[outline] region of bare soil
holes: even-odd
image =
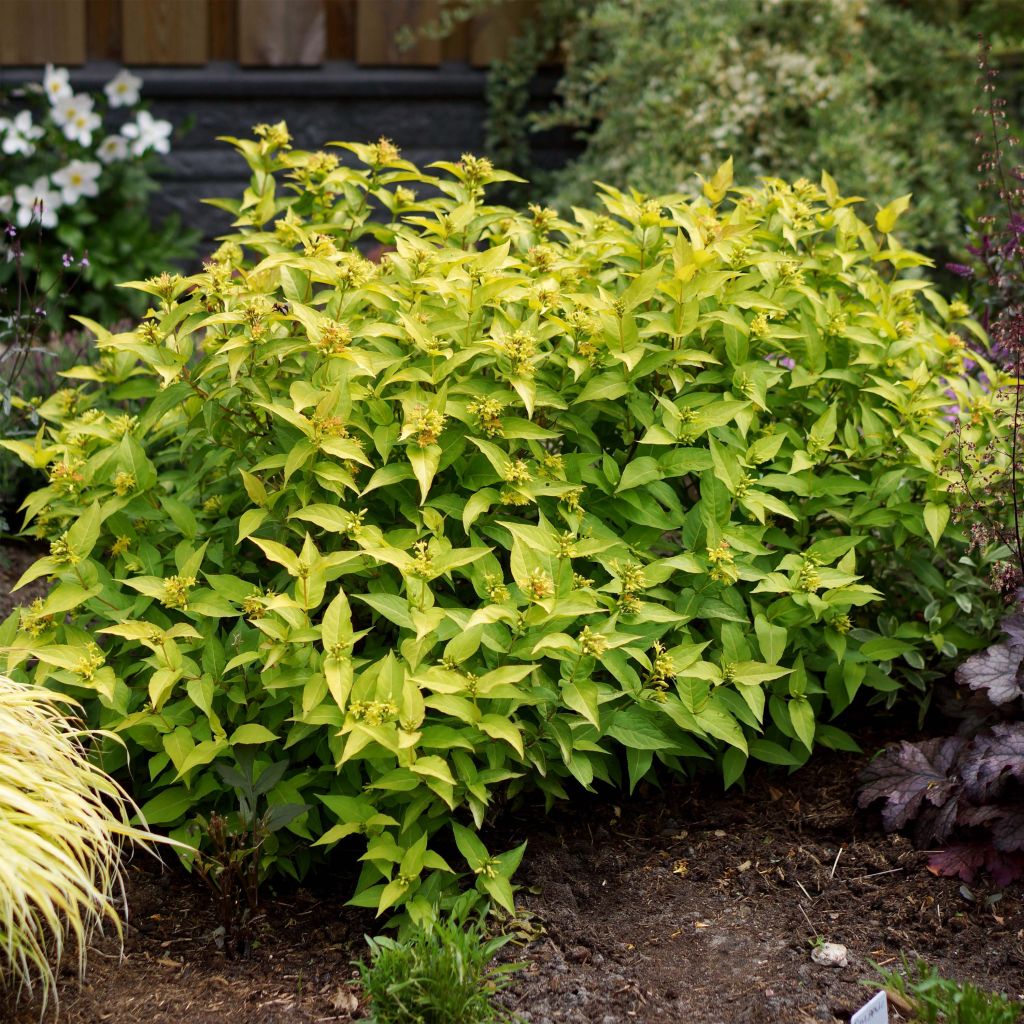
[[[856,774],[867,756],[823,754],[794,775],[758,769],[749,776],[747,790],[721,794],[712,780],[644,790],[636,796],[589,797],[546,817],[532,805],[508,812],[488,844],[497,850],[530,840],[519,876],[519,941],[501,954],[526,964],[500,998],[508,1008],[532,1024],[800,1024],[845,1021],[872,993],[860,981],[873,975],[872,962],[895,965],[902,954],[922,958],[952,977],[1024,997],[1024,897],[1020,885],[1001,894],[930,875],[923,855],[905,838],[882,833],[877,813],[856,810]],[[127,868],[129,917],[122,950],[115,937],[99,940],[91,952],[87,977],[80,986],[70,967],[61,978],[59,1020],[70,1024],[304,1024],[365,1018],[352,961],[364,953],[363,935],[380,930],[369,913],[344,907],[353,865],[339,863],[305,887],[266,894],[248,956],[230,959],[217,945],[217,920],[207,892],[192,878],[141,853]],[[848,947],[848,967],[820,967],[810,956],[818,938]],[[860,732],[869,752],[908,730],[897,722],[875,721]],[[0,1008],[0,1021],[37,1021],[39,1007]],[[0,565],[0,617],[11,581],[24,569]]]
[[[21,604],[26,604],[46,593],[46,580],[36,580],[14,593],[12,589],[26,569],[46,552],[42,548],[31,544],[0,544],[0,623],[4,620],[14,608]]]

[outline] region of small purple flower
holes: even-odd
[[[5,232],[9,238],[15,238],[17,235],[17,230],[13,224],[8,223],[5,228]]]
[[[62,257],[62,263],[64,268],[67,268],[71,266],[73,262],[73,258],[69,252],[65,252]]]
[[[87,255],[84,255],[80,261],[80,266],[84,268],[88,268],[90,266],[90,262]]]

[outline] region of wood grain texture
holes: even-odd
[[[209,60],[208,0],[122,0],[123,60],[127,65],[203,65]]]
[[[356,0],[324,0],[326,23],[326,59],[331,60],[341,60],[350,61],[355,59],[356,51]]]
[[[244,66],[308,66],[322,64],[326,55],[326,13],[323,0],[238,0],[238,60]]]
[[[84,63],[87,57],[85,0],[0,0],[0,66],[39,65],[50,63],[65,65],[79,65]]]
[[[122,52],[122,15],[121,10],[122,0],[86,0],[86,42],[87,56],[89,60],[103,60],[120,61]]]
[[[400,49],[396,40],[399,30],[407,27],[413,30],[436,21],[439,11],[439,0],[358,0],[356,11],[356,58],[359,64],[367,66],[436,66],[441,62],[442,48],[440,41],[418,37],[414,46],[409,49]]]
[[[237,0],[209,0],[209,8],[208,13],[209,25],[208,44],[210,61],[236,61],[238,56]]]

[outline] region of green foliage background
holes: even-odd
[[[939,463],[953,404],[974,417],[976,436],[986,429],[991,401],[964,369],[963,331],[981,330],[915,275],[924,260],[901,246],[897,231],[906,196],[864,221],[832,180],[735,188],[726,163],[693,199],[602,190],[600,210],[577,209],[571,222],[540,206],[523,213],[487,203],[484,186],[511,178],[472,156],[419,171],[388,144],[340,144],[352,167],[331,154],[292,151],[285,126],[258,126],[257,140],[233,140],[254,172],[243,200],[223,201],[239,228],[198,275],[137,282],[154,307],[134,330],[114,335],[91,323],[102,357],[39,409],[47,425],[33,442],[4,442],[51,481],[26,501],[27,522],[52,548],[24,577],[51,579],[51,594],[0,625],[8,671],[83,698],[94,720],[126,739],[146,819],[195,844],[187,823],[237,800],[217,766],[275,766],[268,804],[292,808],[263,851],[266,868],[300,874],[325,846],[359,859],[356,904],[422,916],[459,876],[509,912],[522,847],[494,856],[477,835],[502,800],[538,789],[549,803],[601,782],[629,784],[713,762],[732,785],[752,759],[796,767],[819,745],[850,749],[853,741],[830,720],[859,696],[887,703],[908,683],[925,692],[934,662],[976,642],[953,564],[960,555]],[[370,236],[394,247],[377,266],[362,258],[356,244]]]
[[[981,93],[975,85],[976,32],[997,23],[1007,33],[1024,29],[995,4],[973,5],[969,21],[947,4],[906,5],[886,0],[542,0],[539,17],[527,19],[507,58],[491,69],[488,147],[496,159],[536,178],[531,162],[530,133],[540,128],[564,128],[582,142],[583,152],[547,182],[551,197],[560,207],[588,200],[594,180],[656,193],[691,189],[694,172],[707,175],[732,155],[738,181],[751,184],[762,175],[817,178],[820,167],[831,168],[845,194],[859,194],[879,203],[894,195],[913,192],[915,204],[900,228],[907,244],[948,252],[961,248],[965,213],[977,194],[971,111]],[[549,109],[530,114],[529,83],[546,54],[565,65]],[[492,5],[494,0],[468,0],[466,12]]]

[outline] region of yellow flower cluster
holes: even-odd
[[[105,658],[99,646],[91,641],[87,646],[87,653],[85,657],[79,660],[74,670],[86,683],[92,681],[97,670],[103,667],[105,663]]]
[[[266,153],[272,150],[283,149],[290,149],[291,137],[286,122],[282,120],[274,124],[261,123],[254,126],[252,130],[254,135],[261,140],[261,152]]]
[[[624,615],[635,614],[639,611],[641,602],[638,594],[646,588],[647,583],[642,566],[638,563],[630,561],[621,566],[613,562],[613,568],[620,581],[621,591],[618,600],[619,609]]]
[[[351,344],[352,336],[348,327],[336,321],[330,321],[321,327],[321,336],[317,344],[317,349],[322,353],[328,356],[339,356],[345,353]]]
[[[504,478],[506,482],[515,485],[522,485],[528,483],[533,479],[527,461],[521,459],[511,460],[504,472]]]
[[[412,570],[413,574],[422,578],[427,578],[433,575],[433,558],[429,551],[428,541],[422,540],[414,543],[413,547],[414,551],[414,556]]]
[[[121,535],[117,537],[110,550],[110,555],[115,558],[125,553],[129,550],[131,542],[129,537]]]
[[[50,544],[50,557],[59,563],[63,564],[74,565],[80,561],[79,555],[72,550],[67,538],[67,532],[60,537],[55,539]]]
[[[525,588],[529,599],[538,601],[554,595],[554,585],[551,576],[542,570],[536,569],[529,574]]]
[[[481,430],[490,437],[502,436],[504,430],[500,419],[505,407],[495,399],[477,399],[468,404],[467,411],[478,419]]]
[[[589,626],[585,626],[577,638],[581,655],[591,657],[599,657],[607,650],[607,637],[602,634],[592,632]]]
[[[416,442],[422,449],[437,442],[442,432],[447,417],[444,413],[419,406],[407,422],[403,432],[406,436],[415,435]]]
[[[371,726],[379,726],[394,719],[398,714],[398,707],[390,701],[353,701],[348,708],[353,719],[364,722]]]
[[[477,157],[471,154],[463,153],[459,165],[464,174],[467,185],[474,189],[480,187],[493,172],[494,168],[492,162],[486,158]]]
[[[377,168],[392,164],[400,158],[400,149],[388,138],[381,136],[377,143],[370,145],[370,165]]]
[[[137,486],[137,480],[135,474],[130,472],[120,471],[114,476],[113,485],[115,494],[119,496],[124,496],[135,490]]]
[[[526,331],[518,330],[501,340],[500,346],[502,352],[509,363],[510,372],[514,376],[532,376],[534,372],[532,361],[537,349],[536,339]]]
[[[53,464],[49,469],[48,474],[50,484],[57,490],[67,495],[72,495],[77,493],[84,483],[84,476],[80,471],[83,464],[82,459],[74,458]]]
[[[735,566],[734,556],[727,541],[722,540],[718,545],[707,549],[707,557],[711,567],[709,574],[712,580],[730,586],[738,580],[738,572]]]
[[[196,581],[195,577],[175,575],[163,580],[164,593],[161,600],[165,607],[187,610],[190,590],[195,586]]]
[[[671,681],[675,679],[676,672],[673,660],[659,640],[653,644],[654,656],[651,669],[647,678],[648,686],[655,691],[655,699],[664,700]]]
[[[21,607],[20,614],[21,628],[34,638],[38,638],[53,622],[54,616],[43,612],[44,602],[42,598],[36,598],[30,605]]]
[[[484,579],[484,583],[489,601],[495,604],[500,604],[509,600],[510,594],[508,587],[506,586],[500,576],[492,574],[487,574]]]
[[[821,585],[820,575],[818,569],[821,563],[818,559],[810,555],[805,555],[803,563],[797,573],[795,584],[798,590],[810,593],[816,591]]]

